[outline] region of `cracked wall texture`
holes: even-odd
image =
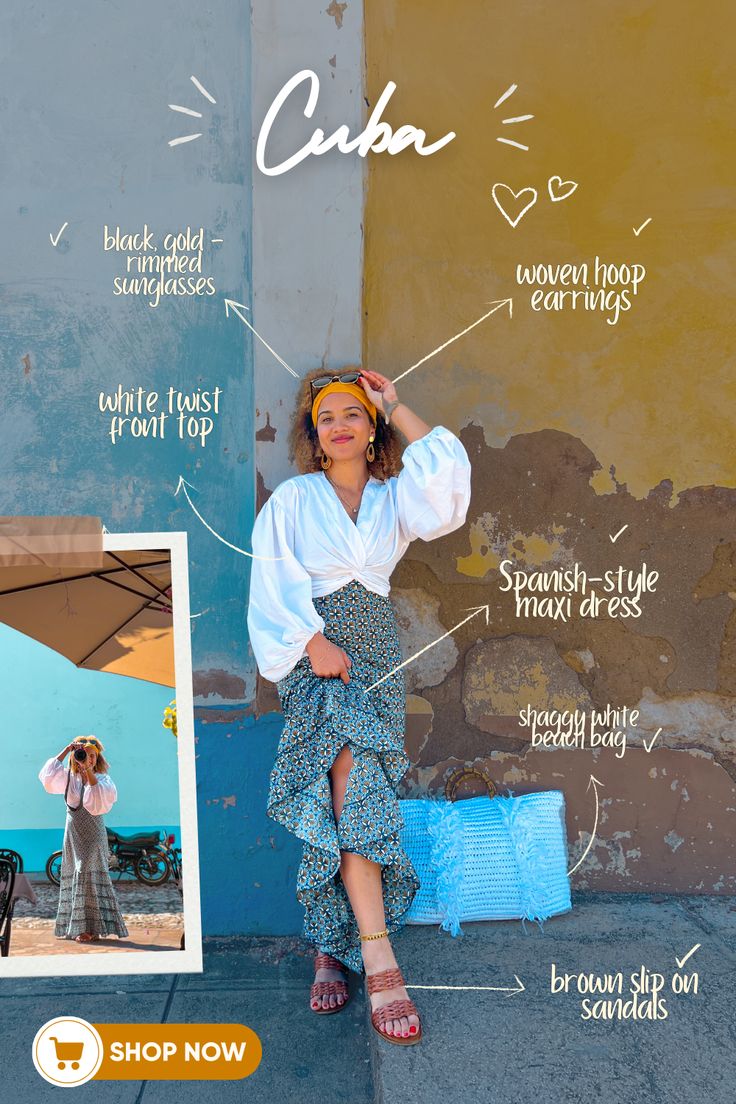
[[[367,102],[373,105],[389,79],[399,85],[383,118],[425,128],[431,141],[454,129],[457,138],[433,157],[375,155],[367,163],[363,363],[393,377],[470,324],[496,299],[514,297],[513,319],[501,310],[400,381],[400,395],[426,419],[460,432],[473,464],[473,495],[466,528],[437,542],[412,544],[392,583],[424,616],[412,621],[411,644],[460,622],[470,607],[490,603],[490,626],[474,618],[452,636],[458,655],[439,683],[418,666],[412,681],[406,744],[414,764],[405,782],[406,793],[439,792],[454,765],[477,764],[515,793],[555,787],[565,791],[571,866],[587,845],[595,814],[590,772],[602,781],[600,818],[593,845],[573,882],[595,889],[736,892],[733,842],[736,811],[736,490],[733,485],[734,331],[731,306],[732,247],[723,234],[723,218],[734,199],[727,130],[734,108],[722,2],[694,54],[688,13],[624,3],[614,9],[564,10],[522,1],[509,21],[478,0],[457,7],[379,0],[366,11]],[[499,593],[501,560],[532,571],[581,564],[593,576],[621,564],[658,570],[660,579],[638,619],[516,619],[510,595]],[[648,271],[630,310],[612,327],[599,312],[536,313],[515,278],[517,264],[593,261],[596,254],[609,262],[644,264]],[[612,751],[534,750],[517,714],[525,705],[572,708],[639,707],[641,715],[622,760]],[[538,201],[512,230],[489,195],[495,182],[538,189]],[[554,173],[579,184],[570,200],[550,203],[546,180]],[[528,153],[499,144],[497,135],[529,143]],[[518,90],[494,113],[493,103],[513,81]],[[524,111],[536,116],[522,127],[501,122]],[[653,220],[637,237],[631,228]]]

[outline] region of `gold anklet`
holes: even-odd
[[[379,939],[384,937],[388,937],[388,930],[384,929],[383,931],[376,933],[365,935],[360,935],[360,941],[369,941]]]

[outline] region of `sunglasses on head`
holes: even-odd
[[[357,383],[362,373],[360,372],[353,371],[335,375],[318,377],[310,381],[310,387],[312,395],[317,391],[327,386],[332,382],[353,383]]]

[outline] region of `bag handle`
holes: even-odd
[[[473,767],[458,768],[452,772],[445,785],[445,797],[450,802],[454,802],[457,789],[460,784],[469,778],[474,777],[480,778],[487,786],[489,799],[495,797],[497,792],[496,786],[486,771]]]

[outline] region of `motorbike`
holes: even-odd
[[[173,845],[175,841],[175,836],[169,835],[166,840],[167,854],[170,863],[172,876],[175,882],[181,887],[182,877],[183,877],[182,858],[181,848],[175,847]]]
[[[182,880],[183,876],[182,855],[181,848],[174,847],[175,837],[171,835],[167,837],[168,854],[172,870],[172,875],[183,898]],[[180,950],[185,950],[185,934],[182,932],[180,943]]]
[[[118,880],[126,873],[132,873],[139,882],[151,886],[164,885],[180,866],[180,861],[173,846],[174,838],[163,831],[136,834],[131,836],[124,836],[108,828],[107,833],[110,874],[117,873]],[[61,875],[62,850],[52,852],[46,864],[46,875],[51,884],[60,885]]]

